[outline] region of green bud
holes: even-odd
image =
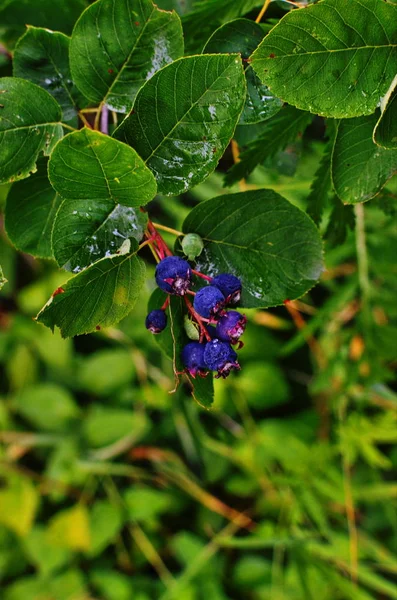
[[[204,247],[203,239],[197,234],[193,233],[188,233],[190,234],[185,235],[181,242],[182,248],[185,254],[189,260],[193,260],[200,255]]]

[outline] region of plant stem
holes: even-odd
[[[197,276],[207,281],[212,281],[213,278],[200,272],[193,269],[192,268],[192,273]]]
[[[179,231],[169,227],[156,223],[152,223],[153,226],[157,229],[168,232],[177,236],[182,236],[184,235],[183,232]]]
[[[204,325],[202,320],[199,314],[196,312],[187,296],[185,295],[184,297],[185,303],[188,309],[188,310],[198,324],[200,328],[200,336],[201,340],[205,337],[208,342],[210,342],[211,338],[207,330]]]
[[[364,207],[363,204],[356,204],[354,209],[356,220],[356,246],[358,270],[359,282],[361,288],[362,294],[363,305],[366,304],[370,295],[370,288],[368,264],[368,257],[366,244],[365,223]]]
[[[100,128],[101,132],[107,135],[108,135],[108,122],[109,110],[106,105],[104,105],[102,110],[100,124]]]
[[[61,123],[62,127],[63,127],[69,130],[73,131],[77,131],[77,129],[71,126],[64,123]]]
[[[263,17],[271,1],[272,0],[265,0],[265,1],[260,12],[255,20],[256,23],[259,23]]]
[[[80,119],[87,128],[92,129],[92,127],[88,120],[86,118],[84,114],[80,111],[79,114]]]
[[[94,128],[97,132],[99,129],[100,120],[102,112],[104,105],[102,102],[98,108],[95,118],[94,124]]]

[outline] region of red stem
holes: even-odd
[[[201,278],[207,281],[212,281],[213,278],[198,271],[192,269],[192,273]]]
[[[211,338],[203,323],[203,322],[199,314],[196,312],[187,296],[185,294],[184,299],[189,312],[194,318],[198,324],[199,325],[201,334],[200,335],[200,340],[201,342],[204,336],[209,343],[211,340]]]

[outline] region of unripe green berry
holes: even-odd
[[[204,247],[203,239],[197,234],[193,233],[188,233],[190,234],[185,235],[181,243],[184,253],[188,258],[189,260],[193,260],[200,255]]]

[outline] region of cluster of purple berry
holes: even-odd
[[[160,289],[169,294],[184,296],[188,312],[197,327],[199,341],[191,341],[184,346],[181,358],[187,372],[193,377],[207,375],[209,371],[217,372],[216,377],[227,377],[231,370],[236,370],[240,369],[236,353],[232,345],[242,346],[240,339],[245,329],[246,323],[246,317],[235,310],[226,311],[226,306],[238,304],[241,294],[241,282],[235,275],[225,273],[212,278],[192,270],[188,262],[182,258],[175,256],[167,256],[158,263],[155,276],[156,282]],[[146,328],[153,333],[157,334],[165,329],[167,322],[167,317],[165,312],[169,302],[167,300],[162,308],[151,311],[146,318]],[[208,284],[196,293],[191,290],[192,280],[192,275],[197,275],[205,279]],[[193,306],[186,295],[194,295]]]

